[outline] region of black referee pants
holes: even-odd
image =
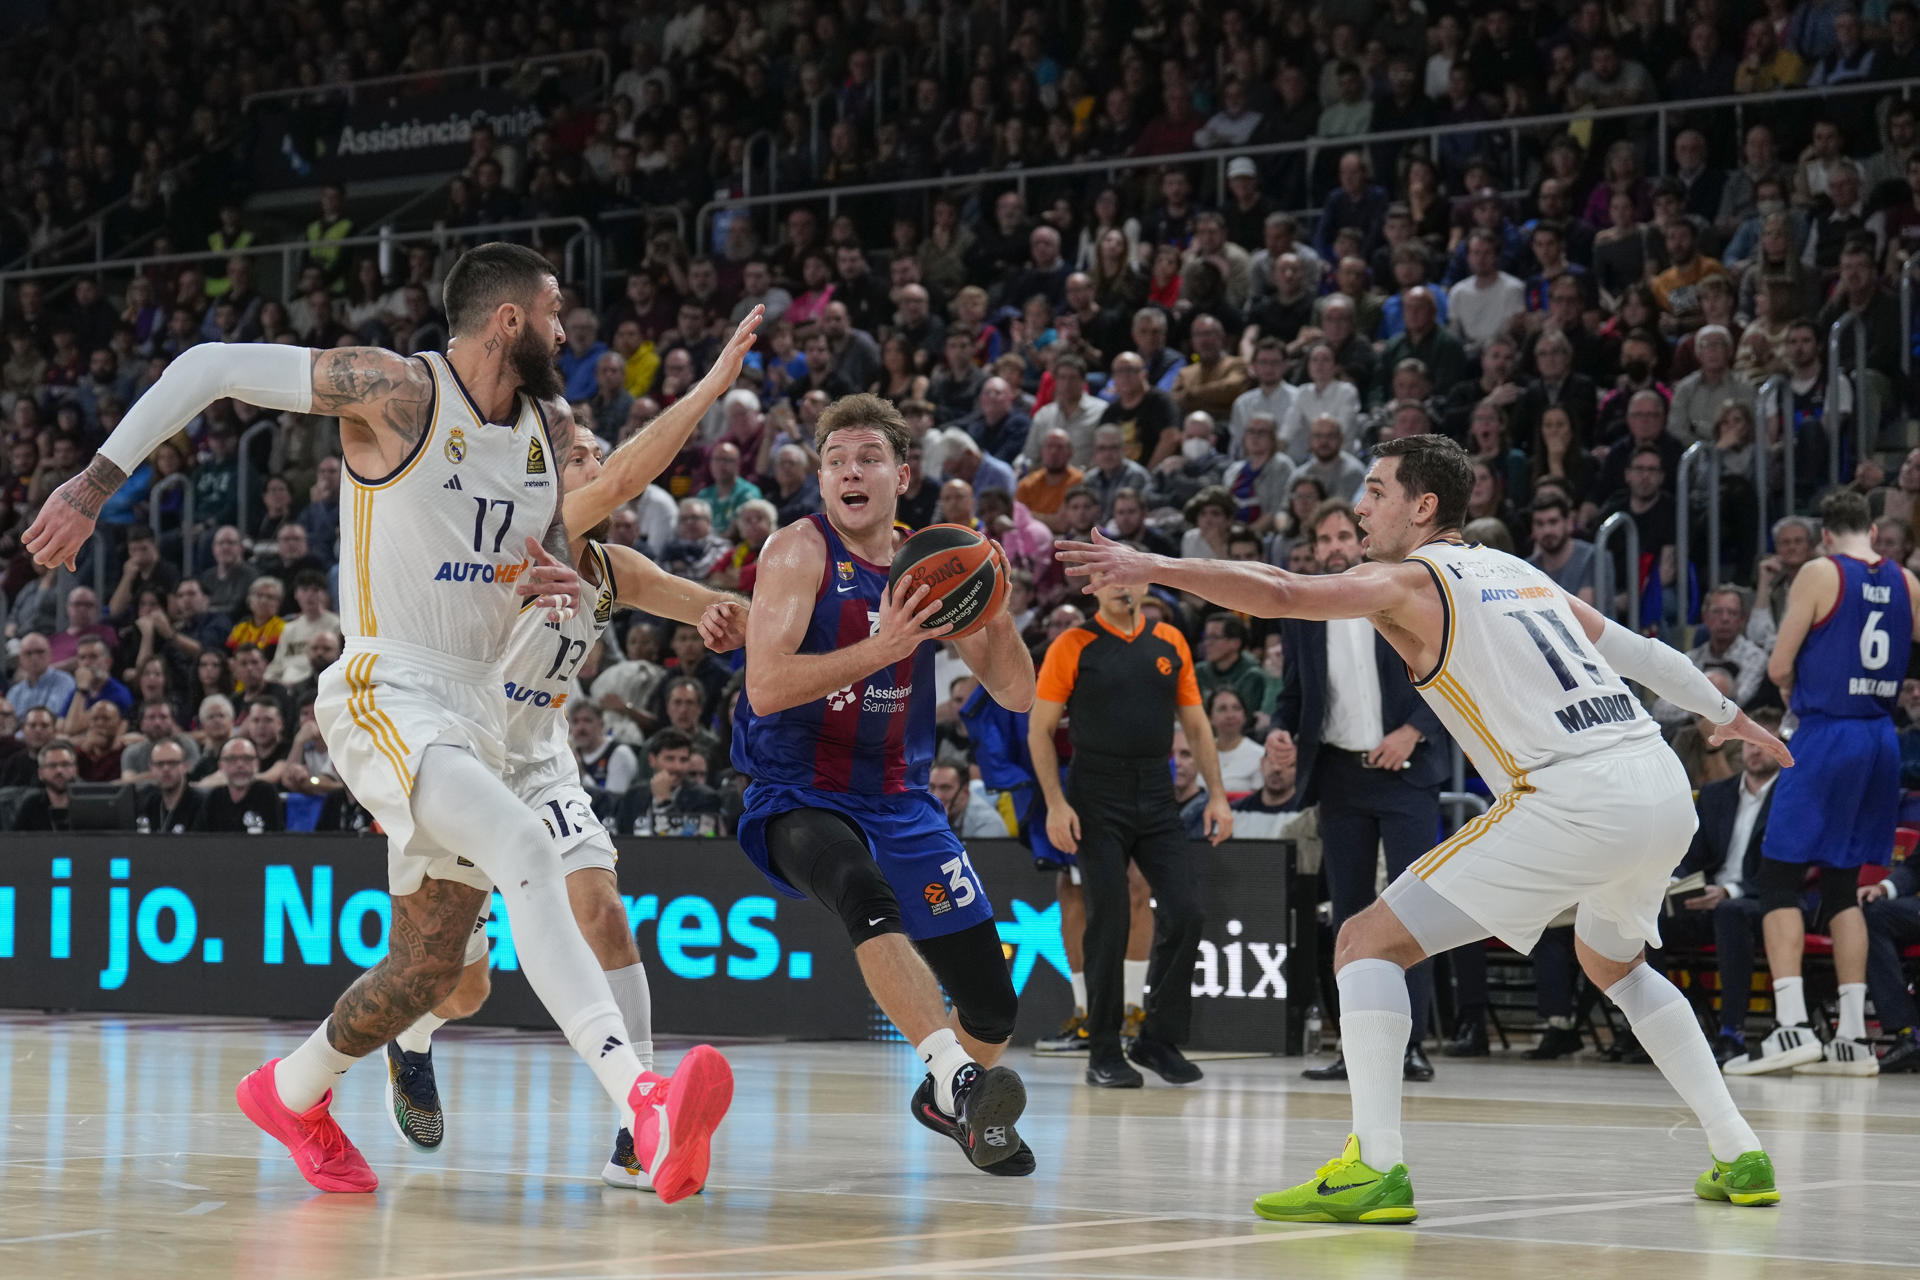
[[[1068,783],[1069,800],[1079,818],[1081,836],[1077,855],[1087,912],[1084,947],[1088,997],[1087,1027],[1093,1056],[1118,1057],[1124,1012],[1124,964],[1130,921],[1128,861],[1137,862],[1155,897],[1155,937],[1149,965],[1144,1037],[1178,1046],[1190,1037],[1193,971],[1204,922],[1199,883],[1199,862],[1181,825],[1167,759],[1100,756],[1082,750],[1074,757]]]

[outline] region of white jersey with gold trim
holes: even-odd
[[[1527,773],[1562,761],[1625,748],[1634,753],[1661,739],[1660,730],[1625,683],[1593,648],[1563,591],[1540,570],[1518,557],[1478,544],[1431,542],[1407,556],[1425,566],[1438,586],[1446,616],[1442,655],[1437,666],[1414,684],[1491,786],[1499,790],[1527,790]]]
[[[558,459],[552,457],[543,415],[531,397],[519,395],[511,423],[486,423],[445,357],[429,352],[420,356],[436,384],[429,425],[412,455],[387,476],[376,479],[346,473],[341,501],[340,614],[344,633],[356,650],[377,650],[390,645],[491,667],[500,660],[525,603],[514,585],[532,563],[525,551],[526,537],[542,538],[553,520],[558,496]]]
[[[577,779],[578,771],[567,739],[567,704],[576,671],[608,626],[620,595],[608,555],[600,543],[588,541],[579,567],[584,577],[598,584],[596,591],[583,591],[581,611],[564,623],[549,622],[539,611],[529,611],[517,620],[500,673],[507,723],[506,744],[508,777],[547,772],[552,765],[559,775]]]

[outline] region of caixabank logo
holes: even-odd
[[[1191,993],[1195,998],[1286,1000],[1287,984],[1284,967],[1288,951],[1285,941],[1245,938],[1246,924],[1232,917],[1219,926],[1209,924],[1206,937],[1200,942],[1191,981]],[[1060,929],[1059,903],[1040,908],[1016,897],[1007,903],[1014,920],[996,921],[1016,992],[1024,995],[1037,970],[1051,970],[1062,984],[1070,981],[1068,961]]]

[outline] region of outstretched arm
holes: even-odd
[[[745,357],[755,343],[764,308],[757,306],[744,318],[710,370],[692,390],[612,452],[596,478],[568,495],[565,509],[569,529],[590,530],[621,505],[637,496],[657,477],[664,473],[695,431],[708,409],[735,384]]]
[[[1364,563],[1344,573],[1308,577],[1258,562],[1163,557],[1111,540],[1095,529],[1092,543],[1058,541],[1056,554],[1070,576],[1086,579],[1087,591],[1103,586],[1157,583],[1193,594],[1228,609],[1256,616],[1324,620],[1392,615],[1402,610],[1429,579],[1420,566]]]
[[[199,345],[180,355],[131,409],[83,472],[60,486],[44,505],[23,541],[40,566],[73,565],[79,549],[91,537],[100,509],[139,464],[215,399],[232,398],[273,410],[339,415],[350,461],[370,453],[371,469],[381,474],[410,453],[429,423],[434,381],[423,365],[379,348],[342,348],[320,351],[274,344],[212,344]]]
[[[744,644],[748,602],[745,597],[716,590],[669,573],[634,549],[617,545],[602,547],[613,570],[617,604],[699,627],[709,649],[725,653]]]

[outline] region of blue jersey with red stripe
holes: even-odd
[[[736,706],[731,754],[732,766],[754,782],[867,795],[892,795],[926,788],[934,754],[935,726],[934,660],[938,642],[922,643],[912,656],[818,700],[766,715],[755,713],[744,691]],[[852,554],[824,514],[809,515],[826,542],[827,562],[799,654],[820,654],[846,648],[873,634],[890,570]]]
[[[1831,558],[1843,577],[1833,609],[1813,626],[1797,656],[1791,706],[1796,715],[1841,718],[1891,718],[1897,694],[1908,667],[1913,627],[1906,577],[1899,564],[1883,558],[1871,564],[1850,556],[1836,555]]]

